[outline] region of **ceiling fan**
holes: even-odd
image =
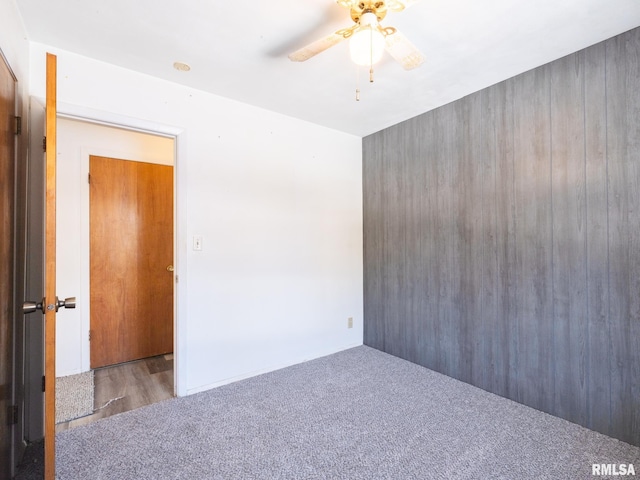
[[[350,9],[350,15],[355,24],[349,27],[341,29],[302,48],[290,54],[289,58],[293,61],[304,61],[322,52],[346,39],[351,39],[350,46],[352,58],[356,64],[370,66],[377,62],[385,51],[405,69],[410,70],[417,67],[423,63],[425,59],[422,53],[403,35],[393,27],[384,27],[379,24],[386,16],[389,10],[399,12],[420,0],[335,0],[340,6]]]

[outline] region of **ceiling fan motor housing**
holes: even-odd
[[[385,2],[380,0],[363,0],[352,5],[350,13],[354,22],[359,23],[365,13],[375,13],[378,22],[382,21],[386,16],[387,12],[387,7]]]

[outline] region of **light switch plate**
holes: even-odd
[[[193,250],[196,251],[201,251],[202,249],[202,244],[203,240],[201,235],[195,235],[193,238]]]

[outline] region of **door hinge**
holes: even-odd
[[[7,406],[7,424],[10,425],[14,425],[18,423],[19,411],[18,405]]]
[[[44,137],[43,138],[42,146],[43,148],[43,152],[45,152],[46,154],[47,142],[46,136]]]
[[[45,385],[46,385],[45,381],[45,377],[43,374],[42,379],[42,392],[45,392]]]
[[[15,116],[15,133],[16,135],[20,135],[22,132],[22,118],[19,116]]]
[[[90,172],[87,176],[88,183],[90,184],[91,178]]]
[[[89,330],[88,335],[88,340],[91,341],[91,330]]]

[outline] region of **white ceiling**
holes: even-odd
[[[180,0],[16,0],[31,41],[39,42],[294,117],[359,136],[365,136],[523,72],[631,29],[640,25],[640,0],[423,0],[401,13],[390,12],[382,25],[396,27],[424,53],[427,62],[415,70],[405,71],[387,55],[375,68],[375,82],[369,85],[367,69],[360,68],[361,101],[355,101],[358,72],[349,59],[346,41],[303,63],[292,63],[286,55],[310,42],[352,24],[348,11],[331,0]],[[175,61],[187,62],[191,67],[191,72],[179,72],[172,67]]]

